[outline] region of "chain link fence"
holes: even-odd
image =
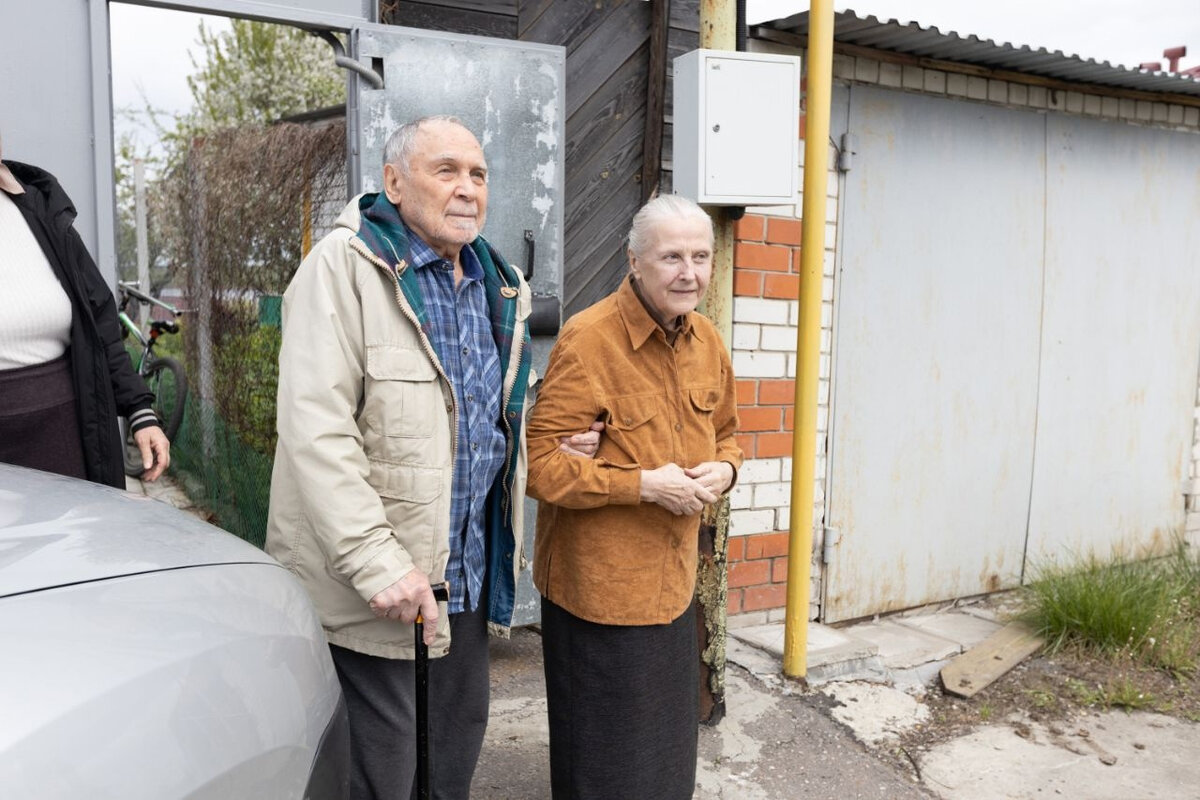
[[[225,130],[193,141],[184,162],[171,170],[160,186],[159,223],[167,258],[178,266],[173,280],[185,292],[182,349],[191,387],[184,423],[172,446],[172,468],[194,503],[213,512],[215,523],[260,547],[265,535],[271,469],[276,439],[275,418],[280,332],[279,299],[311,243],[331,229],[346,200],[344,127],[340,119],[318,125],[283,123],[264,128],[250,127]]]

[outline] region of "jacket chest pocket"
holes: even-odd
[[[435,367],[424,352],[418,349],[384,345],[369,345],[367,349],[366,378],[364,393],[363,418],[367,426],[375,432],[387,437],[412,438],[428,438],[433,435],[443,401]]]
[[[671,460],[672,442],[666,413],[661,400],[656,396],[635,396],[613,399],[606,421],[607,428],[601,439],[601,449],[597,454],[615,463],[639,465],[642,469],[654,469]],[[614,448],[618,452],[605,452],[606,444]]]

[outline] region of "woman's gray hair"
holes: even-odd
[[[382,159],[384,165],[391,164],[395,165],[407,176],[409,169],[409,162],[415,148],[415,139],[421,125],[428,122],[447,122],[466,128],[465,124],[458,117],[451,115],[431,115],[413,121],[400,126],[388,139],[384,146]]]
[[[654,231],[659,224],[669,219],[690,219],[703,220],[707,225],[711,242],[713,235],[712,220],[701,207],[691,200],[677,194],[665,194],[655,197],[644,204],[634,216],[628,236],[628,248],[637,256],[643,255],[646,249],[651,243]]]

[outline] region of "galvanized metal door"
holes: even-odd
[[[1014,586],[1020,582],[1033,459],[1042,278],[1045,125],[1037,114],[854,85],[849,94],[848,129],[857,141],[853,167],[844,177],[838,267],[827,524],[839,538],[825,575],[823,619],[836,621]]]
[[[489,166],[489,202],[484,236],[512,263],[533,274],[530,283],[539,307],[555,306],[562,296],[565,52],[562,47],[379,25],[365,25],[351,31],[352,52],[361,63],[373,65],[384,76],[384,88],[376,89],[357,79],[348,120],[352,155],[351,183],[366,191],[380,191],[382,179],[382,151],[387,138],[401,123],[432,114],[454,114],[480,138]],[[526,624],[539,619],[539,603],[528,572],[523,573],[518,589],[516,624]],[[533,365],[539,375],[543,372],[553,340],[552,336],[534,336]],[[532,554],[536,502],[526,500],[525,553]]]
[[[1028,554],[1034,566],[1047,558],[1161,552],[1184,526],[1183,495],[1190,461],[1200,336],[1200,150],[1194,135],[1052,114],[1047,125],[1046,272],[1040,392]]]

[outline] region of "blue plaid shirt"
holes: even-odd
[[[453,263],[441,258],[408,228],[412,264],[428,315],[430,340],[453,388],[458,409],[456,457],[453,476],[450,524],[450,551],[446,574],[450,587],[448,614],[476,609],[482,595],[486,566],[485,507],[488,494],[507,456],[507,441],[501,424],[502,376],[498,350],[493,335],[480,262],[469,246],[462,247],[460,254],[464,277],[455,288]]]

